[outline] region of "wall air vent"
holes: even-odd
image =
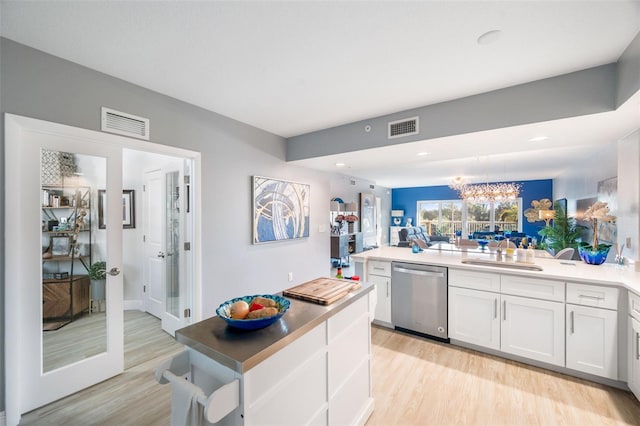
[[[399,120],[388,123],[388,137],[389,139],[407,136],[411,135],[415,135],[419,133],[419,117],[414,117],[412,118]]]
[[[150,124],[149,119],[140,117],[130,114],[102,107],[101,120],[101,131],[147,140],[149,140],[150,134]]]

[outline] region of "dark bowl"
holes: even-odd
[[[216,310],[216,314],[226,322],[229,326],[246,330],[254,330],[266,327],[272,324],[282,317],[289,308],[290,306],[290,301],[280,296],[274,295],[251,295],[235,298],[227,301],[221,304]],[[230,318],[230,308],[233,303],[243,300],[248,304],[256,297],[261,297],[274,300],[277,304],[278,312],[279,313],[270,317],[253,319],[236,319]]]

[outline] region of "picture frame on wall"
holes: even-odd
[[[360,192],[360,226],[365,246],[372,246],[376,244],[377,223],[376,200],[375,194],[371,192]]]
[[[123,229],[131,229],[135,228],[135,190],[123,190],[122,195],[122,215],[123,221],[122,223]],[[98,225],[99,229],[106,229],[105,215],[106,199],[106,190],[98,190]]]
[[[253,244],[258,244],[286,240],[309,238],[310,185],[306,184],[259,176],[252,176],[252,213],[253,217],[252,226]]]
[[[610,214],[614,215],[618,215],[617,188],[617,176],[597,182],[597,189],[598,201],[605,202],[609,208]],[[615,221],[609,222],[600,223],[599,232],[599,242],[607,244],[614,244],[617,240],[617,225]]]

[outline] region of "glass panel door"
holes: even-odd
[[[21,414],[107,379],[123,371],[123,279],[118,272],[122,262],[122,148],[112,140],[120,137],[23,117],[5,115],[6,148],[5,189],[6,220],[13,225],[6,227],[6,250],[5,275],[12,278],[12,285],[5,287],[5,311],[11,325],[5,331],[6,401],[7,424],[18,424]],[[107,272],[105,285],[92,288],[88,274],[91,263],[99,260],[105,261],[103,272]],[[103,217],[107,225],[105,230],[98,230],[97,189],[104,189],[107,194]],[[98,309],[92,299],[101,300]]]

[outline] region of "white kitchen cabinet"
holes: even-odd
[[[500,350],[500,295],[496,293],[449,286],[448,292],[448,320],[449,338],[497,350]]]
[[[502,306],[501,337],[501,350],[504,352],[560,366],[565,366],[565,330],[564,303],[506,295],[501,295]]]
[[[637,398],[640,399],[640,322],[629,316],[629,331],[630,329],[629,352],[630,366],[629,371],[628,386]]]
[[[376,286],[377,297],[377,301],[374,318],[377,321],[387,323],[391,323],[391,278],[382,276],[370,275],[368,281]]]
[[[501,278],[500,274],[495,273],[481,272],[470,270],[461,270],[449,268],[448,281],[450,286],[467,288],[477,290],[483,290],[495,292],[500,292],[500,284]]]
[[[576,370],[616,380],[618,376],[618,326],[617,311],[577,305],[566,304],[566,367]]]
[[[629,307],[629,312],[628,327],[629,331],[628,350],[628,357],[629,361],[628,368],[628,385],[630,389],[639,400],[640,398],[640,296],[628,291]]]
[[[374,320],[376,324],[387,326],[391,326],[391,262],[375,261],[369,261],[367,264],[367,281],[375,285],[377,300],[375,311]]]

